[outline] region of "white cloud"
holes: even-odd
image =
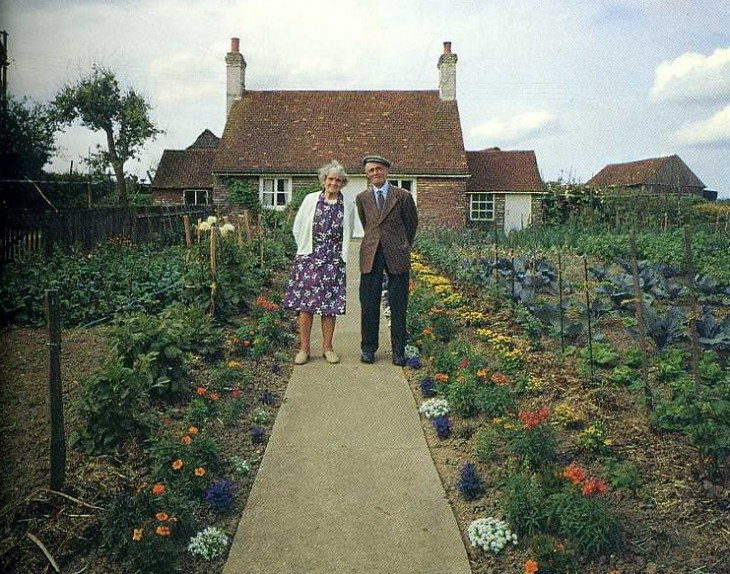
[[[730,48],[716,49],[710,56],[688,51],[672,61],[664,61],[656,68],[654,82],[650,94],[653,99],[660,100],[711,100],[730,97]]]
[[[687,125],[675,132],[674,137],[679,144],[693,146],[699,146],[730,143],[730,104],[723,109],[707,119]]]
[[[546,111],[534,111],[523,113],[506,120],[495,119],[475,126],[470,130],[470,134],[473,138],[491,143],[512,143],[522,141],[541,134],[553,128],[557,123],[555,116],[551,113]]]

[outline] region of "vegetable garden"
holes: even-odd
[[[617,227],[616,216],[586,209],[562,223],[498,237],[488,232],[419,232],[414,259],[406,374],[421,412],[426,438],[468,548],[474,573],[730,573],[729,491],[730,427],[730,251],[722,217],[696,217],[689,226],[670,227],[662,215],[651,225]],[[257,226],[219,220],[200,222],[178,246],[166,247],[111,241],[88,253],[58,251],[46,260],[30,256],[3,269],[0,301],[7,326],[3,331],[0,446],[4,461],[2,512],[5,536],[0,552],[3,572],[130,572],[220,572],[288,379],[295,324],[279,303],[293,251],[288,213],[258,218]],[[48,489],[49,426],[44,292],[56,290],[62,303],[65,427],[70,440],[64,491]]]

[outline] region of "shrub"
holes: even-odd
[[[144,438],[148,434],[151,422],[148,398],[152,384],[149,376],[143,372],[124,365],[118,358],[112,358],[99,372],[84,381],[81,393],[72,408],[75,417],[80,423],[72,438],[72,444],[88,453],[99,453],[112,451],[124,441]]]
[[[216,527],[208,527],[198,533],[190,539],[186,549],[193,555],[209,561],[219,557],[225,552],[228,544],[228,537],[222,530]]]
[[[510,475],[505,479],[502,500],[502,506],[507,521],[514,526],[520,534],[532,536],[545,530],[548,522],[547,499],[547,492],[542,482],[537,475],[529,475],[520,473]]]
[[[470,523],[467,529],[467,533],[472,546],[478,546],[497,555],[507,544],[518,545],[517,535],[510,530],[509,525],[505,522],[492,517],[488,517],[475,520]]]
[[[495,425],[490,425],[480,429],[477,435],[475,450],[475,455],[478,461],[483,462],[491,461],[501,457],[502,438],[498,429]]]

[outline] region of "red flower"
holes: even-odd
[[[469,364],[469,360],[467,358],[463,358],[460,362],[458,366],[462,369],[466,368]]]
[[[524,565],[524,570],[525,574],[534,574],[539,571],[538,564],[535,560],[527,560]]]
[[[584,482],[582,489],[582,494],[585,496],[593,496],[594,494],[600,496],[604,495],[606,491],[606,485],[604,481],[595,477],[591,477]]]
[[[241,397],[241,393],[240,389],[236,388],[234,388],[231,392],[231,397],[234,399],[238,399]]]
[[[206,392],[206,389],[203,387],[198,387],[196,390],[197,395],[201,397],[205,396]]]
[[[162,483],[156,483],[152,488],[152,494],[158,496],[164,494],[166,489],[165,485]]]
[[[496,373],[491,376],[491,381],[495,383],[495,384],[502,385],[506,384],[508,381],[507,376],[501,373]]]
[[[585,478],[585,473],[576,463],[572,463],[563,471],[562,476],[571,482],[572,484],[577,485],[581,483]]]
[[[155,531],[156,534],[160,536],[169,536],[170,534],[170,528],[166,526],[158,526]]]
[[[549,417],[549,411],[547,407],[543,407],[536,411],[524,411],[519,413],[518,417],[523,424],[526,430],[529,430],[542,423]]]

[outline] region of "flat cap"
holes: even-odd
[[[383,165],[387,168],[390,168],[391,164],[390,161],[381,156],[377,155],[368,155],[363,158],[362,162],[364,167],[368,163],[377,163]]]

